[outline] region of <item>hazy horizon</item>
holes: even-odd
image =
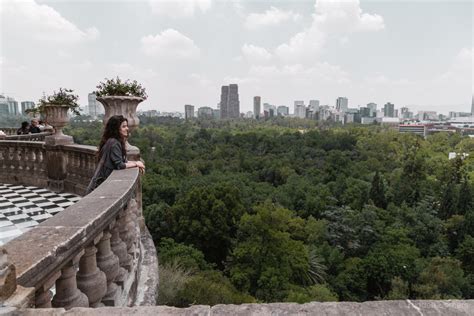
[[[49,94],[61,87],[73,88],[80,97],[79,104],[87,105],[87,93],[92,92],[99,81],[119,75],[123,79],[137,79],[147,90],[149,97],[137,110],[184,111],[184,104],[215,107],[219,100],[221,86],[233,83],[239,84],[240,112],[252,111],[254,95],[260,95],[263,103],[288,106],[292,113],[294,101],[317,99],[322,104],[334,105],[337,97],[342,96],[349,98],[349,108],[374,102],[380,107],[387,102],[394,103],[397,109],[407,105],[412,111],[429,110],[445,113],[450,111],[469,112],[473,93],[473,5],[471,1],[444,2],[436,1],[399,2],[391,1],[234,1],[192,0],[170,1],[59,1],[7,0],[0,3],[1,30],[0,47],[0,92],[19,100],[37,101],[44,93]]]

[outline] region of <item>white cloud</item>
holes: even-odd
[[[249,61],[258,63],[267,62],[271,60],[272,56],[265,48],[256,46],[249,44],[244,44],[242,47],[242,53],[245,58]]]
[[[189,78],[196,81],[198,84],[204,87],[212,87],[212,81],[205,76],[200,74],[194,73],[193,73],[189,75]]]
[[[317,0],[315,4],[315,12],[313,15],[313,27],[317,27],[322,31],[335,33],[340,32],[369,31],[377,31],[382,29],[385,27],[383,18],[379,15],[375,14],[362,13],[359,0],[340,1],[326,0]]]
[[[459,86],[464,86],[468,84],[472,85],[472,91],[474,91],[474,79],[473,75],[474,69],[474,47],[470,48],[462,48],[459,52],[454,58],[451,64],[447,70],[443,73],[435,77],[433,81],[438,84],[445,84],[452,85],[457,84],[459,88]]]
[[[317,0],[315,4],[315,9],[311,26],[293,36],[288,43],[284,43],[276,48],[275,53],[283,60],[290,62],[294,62],[304,60],[314,60],[325,45],[328,37],[334,34],[340,34],[347,41],[345,34],[360,31],[377,31],[384,28],[384,21],[380,15],[363,13],[358,0],[337,1],[329,0]]]
[[[141,50],[147,55],[155,57],[177,58],[184,59],[192,59],[197,58],[200,54],[200,49],[195,44],[193,40],[173,29],[168,29],[154,36],[152,35],[147,35],[141,39]]]
[[[285,11],[272,6],[271,8],[263,13],[252,13],[247,16],[244,25],[247,29],[254,30],[262,27],[273,26],[278,25],[284,22],[291,21],[298,21],[302,16],[292,11]]]
[[[212,4],[212,0],[150,0],[149,2],[152,8],[152,12],[158,15],[168,16],[174,18],[179,18],[190,17],[194,16],[195,12],[199,11],[204,13],[210,9]]]
[[[47,5],[39,4],[32,0],[15,1],[7,0],[1,3],[2,26],[8,26],[8,33],[14,35],[16,40],[36,40],[42,42],[50,42],[66,44],[69,43],[75,43],[87,40],[96,40],[99,36],[99,32],[97,28],[93,27],[82,30],[65,18],[53,8]]]

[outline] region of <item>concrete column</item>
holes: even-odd
[[[118,300],[120,293],[119,289],[114,281],[117,276],[119,272],[119,260],[117,256],[111,251],[110,241],[111,235],[107,229],[104,233],[102,238],[98,244],[98,251],[96,256],[97,262],[97,266],[105,273],[107,282],[107,291],[105,296],[103,297],[102,302],[107,306],[117,306]]]
[[[107,291],[107,282],[105,273],[101,271],[97,268],[96,255],[97,250],[93,242],[92,244],[85,248],[85,252],[79,263],[79,271],[77,275],[77,283],[80,290],[88,296],[90,307],[100,307],[104,305],[100,303]]]
[[[56,282],[56,294],[53,299],[52,304],[53,307],[62,307],[66,309],[70,309],[74,307],[89,307],[89,302],[87,296],[83,293],[77,288],[76,277],[76,270],[74,266],[72,259],[63,267],[61,271],[61,275]]]

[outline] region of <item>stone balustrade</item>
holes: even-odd
[[[50,131],[46,131],[48,132],[45,132],[30,134],[21,135],[9,134],[8,133],[4,140],[10,140],[29,141],[44,141],[46,136],[48,136],[52,134],[52,132]]]
[[[8,254],[8,263],[15,267],[17,287],[25,290],[20,293],[15,292],[6,302],[6,306],[45,308],[52,307],[62,308],[116,306],[153,305],[155,301],[158,268],[154,246],[151,237],[143,223],[141,212],[141,191],[138,169],[115,170],[108,179],[98,188],[75,204],[18,237],[5,244],[4,248]],[[71,144],[51,146],[43,142],[17,141],[0,141],[0,181],[7,183],[32,185],[51,188],[83,195],[96,166],[96,147]],[[141,266],[145,257],[148,267]],[[56,294],[52,296],[53,286]]]
[[[11,141],[0,141],[0,180],[4,183],[19,183],[27,185],[32,185],[40,187],[46,187],[48,179],[47,175],[46,154],[44,143],[40,142],[24,141]]]

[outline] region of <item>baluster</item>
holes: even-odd
[[[54,285],[56,281],[61,275],[61,271],[57,271],[56,273],[45,282],[36,290],[35,297],[35,307],[38,308],[51,308],[52,306],[52,293],[50,289]]]
[[[97,250],[95,244],[99,242],[102,237],[101,233],[94,241],[94,242],[85,248],[85,253],[81,258],[79,264],[79,271],[77,275],[77,283],[78,287],[88,298],[90,307],[99,307],[104,305],[100,301],[105,295],[107,291],[107,282],[105,273],[99,270],[97,266],[96,256]]]
[[[111,249],[116,255],[119,259],[120,270],[118,275],[115,280],[118,285],[122,286],[122,289],[127,276],[127,271],[130,272],[132,267],[132,262],[133,260],[131,255],[127,251],[127,246],[121,239],[119,235],[119,222],[117,221],[113,227],[111,231],[112,236],[111,239]]]
[[[97,266],[105,273],[107,281],[107,292],[105,296],[101,301],[107,306],[116,306],[117,298],[119,294],[119,289],[115,283],[113,282],[117,276],[119,272],[119,260],[117,256],[111,251],[110,241],[111,235],[108,229],[104,233],[98,245],[98,250],[96,258],[97,260]]]
[[[76,275],[76,269],[74,265],[79,257],[79,255],[74,258],[75,259],[70,261],[63,267],[61,271],[61,275],[56,282],[56,294],[52,301],[52,307],[62,307],[68,309],[75,307],[89,307],[89,302],[87,296],[83,293],[77,288]]]
[[[127,252],[133,254],[134,252],[135,230],[134,224],[132,218],[130,207],[131,200],[128,205],[119,213],[119,230],[120,238],[126,243],[127,247]]]

